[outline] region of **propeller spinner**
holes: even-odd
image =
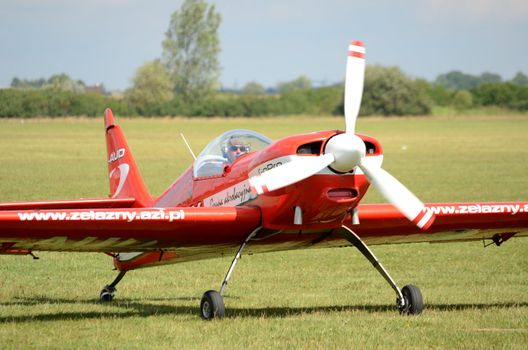
[[[365,62],[365,49],[362,41],[353,41],[349,44],[346,74],[345,95],[345,113],[346,131],[333,137],[327,142],[323,155],[318,157],[298,157],[294,160],[259,176],[255,176],[249,179],[251,186],[260,194],[282,188],[305,179],[317,173],[328,166],[335,171],[343,173],[350,172],[357,166],[361,169],[372,186],[378,190],[387,201],[393,205],[409,220],[425,231],[433,222],[435,218],[433,212],[426,207],[417,197],[395,178],[382,168],[365,161],[366,151],[365,142],[355,134],[355,127],[360,108],[364,82]]]

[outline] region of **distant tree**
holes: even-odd
[[[23,83],[18,77],[14,77],[11,82],[10,86],[13,88],[17,88],[21,87],[22,83]]]
[[[185,0],[179,11],[172,13],[170,24],[163,42],[163,54],[162,61],[169,73],[176,94],[180,94],[185,100],[192,102],[206,97],[219,87],[219,79],[220,67],[218,56],[220,49],[218,30],[221,20],[221,16],[216,10],[214,5],[209,5],[203,0]]]
[[[453,95],[452,102],[453,107],[458,110],[462,110],[470,108],[473,106],[473,96],[469,91],[465,90],[459,90]]]
[[[365,73],[365,79],[363,97],[360,112],[363,115],[426,115],[431,113],[431,102],[423,88],[423,84],[415,81],[404,75],[402,71],[396,67],[368,66]]]
[[[57,90],[64,91],[80,93],[84,93],[85,84],[80,80],[75,81],[70,78],[67,74],[63,73],[62,74],[58,74],[51,76],[43,87],[44,88],[49,88]]]
[[[425,92],[433,104],[440,106],[447,106],[451,104],[452,99],[454,92],[450,90],[448,90],[444,87],[440,85],[434,83],[430,83],[430,82],[424,79],[416,79],[415,82],[420,90]]]
[[[167,102],[173,98],[173,87],[172,82],[165,68],[158,60],[145,63],[138,68],[132,80],[133,82],[133,87],[126,92],[126,97],[130,102],[141,114],[153,105]]]
[[[452,71],[445,74],[442,74],[437,77],[435,84],[443,87],[448,90],[456,91],[461,90],[470,90],[484,84],[493,84],[502,82],[502,77],[496,73],[484,72],[479,76],[463,73],[459,71]]]
[[[472,91],[476,101],[479,105],[490,106],[499,106],[519,110],[528,110],[528,86],[524,86],[516,85],[511,82],[504,82],[506,83],[484,84],[482,85]]]
[[[528,76],[526,76],[523,72],[519,71],[520,72],[517,72],[515,76],[512,80],[511,82],[516,85],[523,86],[528,86]]]
[[[277,84],[277,91],[282,94],[287,93],[288,93],[300,90],[307,90],[312,88],[312,84],[311,80],[307,77],[303,75],[302,75],[297,78],[291,81],[287,82],[281,82]]]
[[[491,84],[495,83],[499,83],[502,82],[502,78],[500,75],[493,73],[487,72],[483,72],[478,78],[478,85],[487,84],[491,83]]]
[[[337,85],[321,87],[316,89],[312,89],[309,97],[309,101],[310,107],[306,112],[312,115],[337,115],[341,114],[340,106],[342,103],[344,92],[344,86],[340,84]]]
[[[39,89],[46,85],[47,81],[47,80],[43,78],[31,80],[24,79],[20,79],[16,77],[12,79],[11,86],[11,87],[15,88],[24,89]]]
[[[474,88],[479,85],[479,79],[475,76],[468,74],[463,73],[459,71],[452,71],[445,74],[442,74],[437,77],[435,83],[449,90],[469,90]]]
[[[478,104],[486,106],[494,106],[509,107],[513,102],[514,104],[516,94],[518,87],[511,83],[497,83],[493,84],[484,84],[476,88],[472,91],[478,103]]]
[[[250,95],[254,96],[263,95],[266,93],[264,86],[255,81],[251,81],[247,83],[246,83],[240,92],[244,95]]]
[[[11,87],[15,88],[24,89],[43,89],[43,88],[69,92],[81,93],[84,92],[85,84],[82,80],[74,80],[70,78],[66,73],[62,73],[53,75],[47,80],[43,78],[32,80],[22,80],[16,77],[11,81]]]

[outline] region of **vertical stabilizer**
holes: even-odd
[[[115,121],[111,109],[107,108],[104,116],[106,137],[108,170],[110,185],[110,196],[113,198],[135,198],[136,202],[134,206],[146,206],[151,204],[152,199],[145,185],[136,163],[129,148],[124,135],[121,129]]]

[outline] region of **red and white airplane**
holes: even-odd
[[[219,257],[230,254],[235,257],[218,291],[206,291],[199,305],[203,319],[223,318],[225,311],[222,295],[232,272],[246,245],[255,253],[294,249],[354,245],[369,260],[395,291],[398,309],[404,314],[419,314],[423,308],[422,294],[415,285],[407,285],[400,289],[367,245],[399,243],[468,241],[489,239],[498,245],[510,238],[528,235],[528,202],[423,204],[409,190],[382,168],[383,152],[380,143],[372,137],[356,134],[355,125],[360,105],[364,78],[365,50],[362,42],[352,41],[348,50],[345,93],[346,131],[328,130],[292,136],[273,142],[266,137],[250,130],[235,130],[224,133],[209,143],[192,164],[163,194],[156,198],[149,194],[123,134],[109,109],[105,111],[104,119],[107,145],[110,198],[101,199],[7,203],[0,204],[0,254],[31,254],[35,250],[50,251],[103,252],[111,256],[119,274],[113,282],[103,288],[99,297],[104,301],[112,300],[118,284],[126,272],[137,268]],[[370,185],[379,191],[390,204],[359,204]]]

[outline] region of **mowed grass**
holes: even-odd
[[[246,256],[238,264],[225,295],[227,317],[221,321],[205,322],[198,317],[200,296],[208,289],[218,289],[232,257],[133,271],[120,283],[114,303],[102,304],[98,301],[99,290],[115,277],[110,258],[101,254],[88,254],[39,252],[40,261],[24,256],[0,256],[0,348],[250,348],[525,348],[528,340],[528,239],[513,239],[500,247],[482,248],[482,243],[393,245],[372,247],[400,286],[411,283],[421,288],[426,304],[425,312],[417,317],[400,316],[394,309],[395,293],[354,248],[297,251]],[[357,131],[380,139],[385,151],[384,167],[426,202],[528,200],[528,117],[368,118],[359,120]],[[0,120],[0,201],[105,197],[108,192],[105,140],[102,119]],[[193,160],[178,134],[183,131],[196,153],[210,140],[225,130],[243,128],[256,130],[274,139],[297,133],[328,129],[343,129],[342,118],[295,117],[254,119],[119,119],[147,184],[154,195],[161,193]],[[372,190],[365,201],[376,202],[382,199]]]

